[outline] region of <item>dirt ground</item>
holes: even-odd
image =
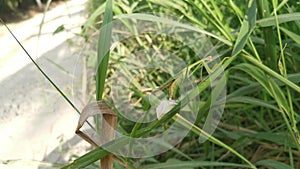
[[[89,146],[78,137],[74,133],[79,115],[75,111],[51,85],[41,74],[31,62],[23,50],[18,46],[16,42],[4,27],[0,26],[0,44],[1,48],[0,63],[0,145],[0,168],[6,169],[20,168],[24,169],[45,168],[59,168],[59,165],[53,164],[63,164],[68,163],[72,155],[80,155],[84,153]],[[42,13],[37,13],[29,19],[18,22],[11,23],[8,25],[27,50],[36,60],[45,71],[62,90],[75,104],[80,110],[84,106],[79,103],[78,98],[80,87],[80,69],[81,65],[80,61],[83,56],[77,44],[81,39],[74,34],[80,32],[80,27],[84,23],[86,16],[85,8],[87,0],[70,0],[53,7],[46,15],[40,38],[38,38],[38,30],[43,17]],[[60,25],[64,25],[67,31],[62,32],[54,35],[52,34]],[[68,44],[71,41],[75,43],[72,45]]]

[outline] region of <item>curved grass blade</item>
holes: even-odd
[[[106,4],[105,12],[104,14],[104,18],[99,36],[98,45],[97,58],[97,62],[96,69],[97,67],[96,74],[96,100],[101,100],[102,98],[106,76],[110,52],[110,47],[112,31],[112,26],[111,21],[112,23],[112,0],[108,0]]]
[[[279,24],[293,21],[299,21],[300,19],[300,12],[296,12],[294,13],[293,13],[277,15],[278,22]],[[259,26],[263,27],[276,26],[276,17],[274,16],[272,17],[270,17],[259,20],[256,22]]]

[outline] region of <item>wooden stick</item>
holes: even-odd
[[[102,123],[101,135],[100,140],[101,145],[113,140],[114,140],[115,136],[115,132],[114,132],[116,128],[117,124],[117,116],[112,114],[103,114]],[[105,157],[101,159],[100,158],[101,169],[113,169],[113,156],[114,155],[110,154]]]

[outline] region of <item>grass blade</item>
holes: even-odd
[[[292,167],[284,163],[276,161],[270,160],[262,160],[256,163],[259,165],[268,166],[275,169],[292,169]]]
[[[106,4],[106,10],[105,8],[104,18],[100,32],[98,43],[97,61],[96,80],[96,100],[101,100],[103,95],[104,87],[106,76],[108,65],[110,49],[111,38],[112,30],[112,23],[111,25],[112,17],[112,0],[108,0]]]
[[[248,15],[244,20],[243,22],[239,33],[235,44],[233,49],[232,56],[234,56],[241,52],[245,45],[247,41],[255,26],[256,14],[256,1],[253,0],[249,2],[248,9]]]
[[[144,166],[143,168],[148,169],[162,169],[160,168],[169,169],[180,169],[185,168],[183,169],[202,167],[227,167],[242,168],[246,168],[250,167],[248,165],[244,165],[231,163],[218,162],[204,161],[183,161],[172,159],[171,159],[164,163],[152,164]]]
[[[300,93],[300,87],[286,78],[280,75],[276,72],[271,69],[255,59],[247,54],[243,55],[246,59],[252,63],[257,66],[262,70],[268,74],[272,76],[280,81],[286,85],[293,89],[299,93]]]
[[[278,22],[279,24],[288,22],[300,20],[300,12],[294,12],[296,13],[282,14],[277,16]],[[272,17],[270,17],[259,20],[256,22],[260,27],[264,27],[275,26],[276,24],[276,17],[274,16]]]
[[[260,83],[276,101],[280,110],[280,112],[282,116],[285,121],[287,128],[288,129],[293,140],[298,149],[299,150],[300,150],[300,146],[298,142],[297,141],[297,135],[293,132],[292,127],[288,119],[293,122],[294,115],[291,113],[291,109],[288,103],[285,95],[279,86],[275,83],[273,79],[269,78],[265,73],[265,72],[257,67],[249,64],[244,63],[236,66],[235,67],[245,72],[250,75]],[[286,78],[285,81],[289,81]]]
[[[280,30],[283,32],[293,40],[297,43],[300,44],[300,38],[299,34],[297,34],[293,32],[289,31],[289,30],[282,27],[280,27]]]
[[[32,62],[36,67],[42,74],[53,86],[63,97],[71,106],[74,110],[76,110],[77,113],[80,114],[80,112],[77,108],[68,98],[63,92],[51,79],[42,69],[30,55],[21,43],[15,36],[5,23],[0,17],[0,22],[4,25],[9,32],[17,42],[19,45],[23,50]]]

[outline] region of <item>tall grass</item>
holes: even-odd
[[[300,8],[298,2],[283,1],[251,0],[246,4],[242,2],[226,0],[227,1],[174,0],[162,1],[158,0],[139,1],[117,0],[97,3],[96,2],[83,30],[83,36],[87,38],[88,42],[93,40],[91,32],[98,31],[99,25],[108,25],[112,18],[112,11],[115,18],[122,17],[121,13],[133,17],[139,16],[131,13],[152,13],[157,14],[156,21],[165,22],[165,18],[159,17],[159,13],[164,12],[190,22],[182,25],[194,29],[208,36],[220,55],[222,66],[225,70],[228,91],[225,112],[216,131],[212,136],[201,129],[206,119],[203,115],[199,116],[194,124],[182,118],[180,124],[187,128],[191,128],[190,133],[174,148],[160,155],[142,159],[129,158],[116,155],[115,166],[121,168],[204,168],[208,167],[213,168],[225,167],[230,168],[255,168],[259,167],[282,168],[300,168],[300,138],[299,134],[300,108],[299,100],[300,92],[300,77],[299,70],[300,52],[299,37],[300,27],[299,16]],[[102,29],[99,36],[98,59],[96,69],[96,94],[97,101],[104,98],[111,102],[109,95],[113,86],[113,75],[117,65],[123,64],[125,76],[132,77],[130,63],[135,63],[135,57],[132,53],[139,48],[145,49],[153,46],[159,49],[168,49],[185,59],[188,68],[195,68],[195,71],[204,70],[200,75],[195,73],[201,82],[197,84],[197,88],[191,94],[201,94],[201,98],[199,112],[208,113],[212,98],[209,91],[210,78],[201,78],[208,75],[205,64],[189,49],[181,50],[176,47],[176,43],[166,37],[156,37],[151,34],[145,34],[132,38],[121,44],[110,52],[111,32],[111,26],[106,29]],[[174,119],[178,119],[177,113],[181,105],[186,104],[190,99],[182,98],[177,105],[159,120],[144,124],[137,122],[132,122],[122,116],[118,109],[112,105],[119,116],[118,129],[125,135],[133,137],[145,137],[156,134],[160,131],[167,129]],[[172,78],[158,71],[148,70],[139,70],[144,74],[143,79],[137,77],[133,78],[131,91],[141,108],[147,109],[150,105],[145,96],[145,91],[138,86],[144,85],[164,89],[165,93],[177,98],[176,83],[180,81],[180,76]],[[110,153],[105,149],[119,149],[131,141],[126,137],[120,137],[115,140],[95,149],[80,157],[63,168],[84,168]],[[209,140],[201,144],[197,142],[200,135],[205,136]],[[127,25],[130,29],[135,30],[134,25]],[[209,70],[217,74],[218,69]],[[98,22],[104,13],[103,21]],[[148,37],[152,38],[151,44]]]
[[[299,48],[299,44],[297,32],[299,32],[299,7],[294,3],[271,1],[251,1],[246,5],[241,2],[226,1],[218,2],[213,0],[207,1],[180,1],[174,0],[164,1],[150,0],[145,2],[121,1],[114,1],[113,10],[115,14],[137,12],[144,12],[159,13],[163,11],[187,20],[196,28],[208,36],[213,37],[212,42],[219,45],[219,51],[223,56],[222,62],[227,74],[229,92],[225,112],[217,132],[203,146],[197,153],[193,151],[198,146],[191,145],[181,149],[186,156],[191,157],[186,164],[178,153],[168,152],[160,156],[143,160],[137,165],[133,159],[123,159],[130,166],[134,165],[147,168],[173,167],[178,164],[183,167],[226,166],[236,167],[241,164],[248,163],[248,167],[253,168],[263,166],[278,168],[284,167],[289,168],[296,168],[300,166],[299,155],[300,150],[299,125],[299,103],[300,83],[299,65],[299,53],[295,48]],[[80,158],[67,167],[83,167],[107,153],[101,147]],[[134,135],[139,137],[165,123],[172,117],[176,115],[176,106],[162,119],[134,132]],[[185,140],[187,144],[201,133],[201,129],[197,127],[205,118],[199,120],[199,124],[186,124],[197,128],[191,131],[191,135]],[[103,11],[100,6],[91,16],[87,23],[87,27],[94,27],[93,21],[96,16],[100,16]],[[209,103],[209,98],[202,105],[200,111],[207,111]],[[123,50],[132,51],[131,46],[124,46]],[[120,139],[115,142],[116,146],[120,145],[124,140]],[[121,120],[119,124],[124,127],[129,124]],[[205,82],[198,86],[206,90]],[[212,160],[212,162],[195,162],[200,160]],[[218,161],[227,161],[232,163],[222,164]],[[112,56],[117,63],[121,60]],[[166,77],[158,76],[168,81]],[[234,156],[227,152],[231,152],[237,156]],[[88,158],[90,162],[83,160]],[[226,52],[229,47],[231,51]]]

